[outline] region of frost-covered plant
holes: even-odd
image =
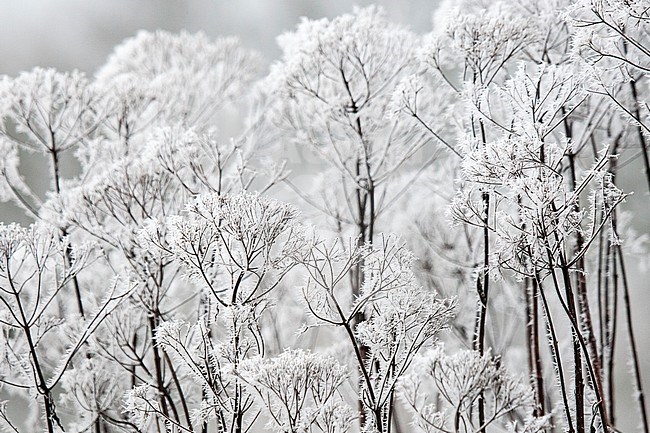
[[[543,314],[549,333],[549,348],[565,412],[563,417],[570,429],[582,431],[588,423],[587,402],[594,402],[598,413],[591,416],[592,425],[602,422],[604,430],[612,422],[613,394],[605,395],[602,377],[609,374],[604,366],[603,354],[611,350],[611,314],[594,311],[592,296],[610,299],[600,279],[606,272],[599,257],[598,282],[592,288],[589,268],[598,255],[609,255],[608,234],[616,219],[616,208],[626,196],[616,186],[611,170],[630,133],[637,133],[644,153],[645,141],[639,121],[638,97],[617,78],[616,68],[630,69],[614,59],[594,56],[583,35],[594,32],[611,33],[607,42],[619,40],[622,27],[599,25],[585,17],[591,14],[618,14],[620,23],[643,19],[635,3],[616,8],[615,2],[583,2],[555,1],[542,4],[470,1],[453,10],[441,31],[433,31],[419,54],[426,71],[414,85],[404,86],[400,115],[415,116],[422,127],[462,155],[460,178],[449,215],[462,224],[470,256],[474,258],[478,305],[472,345],[481,353],[490,344],[507,344],[487,333],[489,302],[504,302],[503,294],[487,289],[494,286],[523,294],[530,379],[534,385],[538,414],[546,412],[545,394],[554,392],[545,386],[539,339],[539,316]],[[456,92],[457,142],[447,139],[425,102],[434,82],[445,84]],[[568,320],[572,338],[573,380],[567,379],[555,323],[556,306]],[[598,343],[595,316],[605,325]],[[483,404],[479,398],[478,419],[485,419]],[[639,21],[630,32],[644,33]],[[555,292],[552,300],[544,290],[545,284]],[[644,73],[638,73],[631,83],[644,79]],[[426,72],[441,77],[436,81],[427,78]],[[459,69],[458,59],[465,60]]]
[[[534,404],[533,392],[524,382],[523,378],[511,375],[496,357],[488,350],[482,357],[475,351],[461,350],[452,355],[446,354],[442,345],[419,356],[415,363],[413,371],[400,382],[400,395],[414,415],[414,426],[420,431],[430,433],[436,432],[475,433],[499,426],[513,432],[539,432],[549,427],[549,416],[537,417],[532,416]],[[485,420],[478,422],[474,415],[480,397],[485,400]]]
[[[263,356],[265,352],[264,336],[261,330],[261,317],[270,305],[273,291],[296,265],[301,262],[308,251],[309,245],[304,229],[296,223],[297,210],[293,207],[255,193],[225,194],[213,194],[196,197],[181,215],[169,217],[165,222],[149,221],[139,235],[144,246],[165,261],[175,265],[202,294],[203,310],[199,320],[194,326],[180,320],[163,321],[155,330],[156,343],[168,355],[179,374],[188,374],[199,386],[201,396],[192,416],[185,407],[187,420],[176,419],[154,402],[142,409],[138,419],[145,424],[148,420],[147,411],[154,411],[155,417],[184,429],[188,429],[213,422],[228,431],[239,432],[250,427],[257,417],[253,412],[252,397],[239,378],[240,364],[253,356]],[[183,401],[190,405],[196,400],[196,391],[185,385]]]
[[[593,64],[602,64],[604,68],[623,66],[621,72],[629,74],[630,78],[634,78],[637,73],[646,71],[650,57],[646,46],[647,40],[647,30],[650,20],[647,8],[642,2],[632,1],[606,0],[580,0],[571,5],[566,12],[569,23],[577,29],[575,48],[585,60]]]
[[[393,23],[380,8],[368,7],[332,19],[306,20],[279,38],[283,56],[259,82],[259,58],[231,38],[211,39],[200,33],[142,32],[120,45],[94,78],[38,68],[0,81],[0,200],[15,202],[40,223],[34,227],[0,226],[0,398],[0,427],[14,431],[249,433],[268,429],[292,432],[365,432],[461,432],[618,431],[620,395],[615,371],[622,331],[628,337],[636,400],[645,433],[648,429],[640,359],[632,324],[628,257],[645,236],[630,243],[626,226],[639,224],[618,209],[636,197],[621,192],[619,174],[647,152],[647,6],[642,2],[579,0],[445,1],[435,17],[433,33],[421,36]],[[319,213],[308,222],[321,227],[333,222],[334,241],[298,221],[298,208],[282,202],[281,180]],[[41,195],[24,174],[19,160],[37,152],[50,164],[50,189]],[[28,400],[34,414],[22,422],[14,410]],[[446,347],[473,347],[446,353],[436,343],[439,338],[450,340]],[[254,110],[247,118],[232,120],[242,108]],[[75,156],[80,166],[76,174],[66,159]]]
[[[275,431],[288,433],[319,432],[344,433],[350,430],[353,419],[352,411],[341,399],[339,389],[347,377],[347,371],[333,358],[300,350],[288,350],[276,357],[264,359],[251,358],[241,365],[240,374],[247,384],[254,389],[266,409],[266,413],[269,418],[269,423]]]
[[[330,20],[303,20],[294,32],[284,34],[278,39],[283,52],[282,61],[275,64],[267,80],[274,88],[272,99],[276,112],[273,119],[298,147],[310,146],[318,160],[339,173],[343,190],[341,194],[343,214],[326,212],[327,216],[342,225],[351,225],[362,241],[372,242],[374,236],[377,217],[400,190],[391,188],[391,181],[404,166],[421,166],[421,160],[427,161],[422,151],[426,141],[419,132],[412,129],[409,121],[394,117],[391,101],[393,90],[403,78],[414,72],[415,63],[413,53],[417,38],[409,31],[388,21],[383,10],[370,6]],[[327,188],[326,184],[315,188]]]
[[[451,8],[445,3],[442,11],[447,14],[440,29],[429,37],[428,45],[422,52],[424,60],[432,67],[447,78],[448,68],[457,66],[453,65],[460,60],[464,63],[459,66],[464,78],[476,85],[486,87],[504,73],[505,67],[524,52],[526,45],[535,39],[536,31],[532,20],[517,13],[501,1],[493,4],[474,0],[470,0]]]
[[[594,149],[590,169],[580,172],[576,165],[586,144],[602,138],[597,123],[608,113],[601,110],[596,97],[590,97],[583,87],[584,79],[575,77],[581,65],[535,66],[521,65],[517,73],[492,95],[482,96],[491,109],[480,114],[503,131],[503,137],[486,141],[480,146],[474,145],[476,138],[468,137],[468,151],[462,163],[463,187],[457,194],[451,209],[453,219],[493,232],[494,242],[486,256],[485,272],[496,271],[495,276],[505,270],[513,270],[524,284],[541,285],[547,277],[551,279],[562,308],[569,319],[574,338],[576,389],[583,388],[581,352],[585,358],[595,395],[602,395],[601,372],[584,277],[572,280],[571,272],[585,272],[585,257],[609,222],[614,209],[626,196],[612,184],[607,165],[611,156],[606,146],[601,150]],[[578,430],[583,422],[582,395],[579,390],[576,406]],[[485,206],[486,193],[492,197],[490,209]],[[580,201],[589,199],[589,208],[583,208]],[[588,116],[583,125],[581,116]],[[555,272],[562,274],[561,282]],[[567,422],[572,417],[566,413]],[[566,175],[562,167],[568,167]]]
[[[427,145],[431,139],[428,133],[414,127],[414,118],[394,115],[402,102],[393,95],[410,84],[409,78],[418,71],[414,53],[419,39],[404,27],[391,23],[382,9],[376,7],[360,8],[332,20],[303,20],[294,32],[284,34],[278,39],[283,52],[282,60],[274,65],[266,81],[271,84],[270,104],[274,110],[271,120],[300,152],[307,147],[308,153],[319,166],[326,165],[328,170],[323,176],[309,181],[313,195],[298,187],[290,176],[288,184],[326,217],[345,238],[354,236],[360,245],[377,241],[378,223],[399,197],[439,155],[428,150]],[[360,260],[347,269],[352,283],[348,288],[353,298],[360,297],[365,283]],[[352,326],[361,321],[365,313],[360,308],[354,316]],[[320,204],[319,196],[327,197],[325,204]]]
[[[44,196],[36,192],[37,188],[25,179],[19,167],[21,154],[40,154],[50,168],[48,192],[56,196],[66,188],[62,167],[66,154],[92,140],[105,115],[101,102],[102,90],[91,83],[83,73],[76,71],[69,73],[59,72],[53,69],[36,68],[29,72],[24,72],[15,77],[2,76],[0,83],[0,160],[0,201],[12,201],[33,219],[44,219],[41,210]],[[74,286],[79,313],[85,315],[78,280],[74,276],[70,283]],[[60,234],[63,238],[68,234],[66,226],[62,225]],[[70,251],[66,251],[66,260],[71,264]],[[60,221],[56,218],[48,222],[56,224]]]
[[[162,230],[160,225],[152,221],[142,233],[141,238],[159,248],[182,266],[188,277],[209,292],[215,301],[224,306],[251,303],[262,300],[302,258],[306,254],[307,240],[304,235],[304,229],[296,224],[297,210],[291,206],[253,193],[219,195],[215,194],[200,196],[186,207],[186,215],[170,217]],[[162,233],[166,233],[166,239],[157,239]]]
[[[413,256],[396,237],[381,237],[381,242],[372,246],[359,247],[352,239],[346,247],[339,242],[321,242],[315,245],[305,264],[309,273],[310,278],[304,291],[305,301],[315,326],[329,325],[343,330],[354,355],[354,363],[359,371],[360,392],[360,409],[365,415],[362,427],[368,431],[390,432],[392,427],[391,421],[395,407],[393,401],[396,382],[405,373],[414,357],[422,348],[434,342],[440,332],[447,327],[454,312],[455,302],[440,298],[417,285],[411,270]],[[348,278],[350,268],[362,263],[364,284],[358,297],[351,297]]]
[[[507,79],[509,71],[524,57],[527,46],[536,39],[538,30],[533,20],[501,1],[493,4],[480,1],[467,1],[452,9],[450,3],[445,3],[438,15],[443,21],[441,27],[425,37],[423,46],[417,52],[421,63],[424,87],[422,91],[435,92],[435,86],[441,86],[447,89],[444,95],[449,98],[454,125],[451,131],[457,137],[444,135],[436,117],[426,113],[431,110],[423,103],[419,108],[415,99],[411,98],[404,115],[409,115],[418,120],[417,127],[451,149],[457,157],[464,158],[473,151],[479,151],[493,138],[502,134],[502,124],[491,121],[490,113],[492,109],[490,93]],[[469,191],[461,184],[456,187],[456,194],[467,198],[473,205],[469,211],[474,217],[474,227],[463,234],[470,249],[475,269],[473,288],[477,291],[473,331],[470,340],[473,347],[482,355],[489,343],[487,329],[489,305],[494,296],[488,272],[493,236],[489,227],[489,218],[496,198],[488,187],[478,186]],[[478,417],[481,423],[485,420],[484,400],[478,399]]]
[[[39,212],[46,219],[64,228],[64,234],[71,233],[70,239],[98,241],[102,248],[102,260],[94,264],[94,272],[108,276],[125,270],[139,283],[128,303],[115,312],[116,316],[132,314],[125,322],[109,319],[95,338],[96,348],[107,360],[107,367],[128,374],[130,387],[143,382],[153,384],[157,391],[157,404],[166,415],[178,412],[173,395],[183,395],[182,387],[171,363],[153,342],[157,327],[176,306],[197,302],[202,309],[207,305],[199,295],[177,292],[179,265],[155,250],[149,251],[137,235],[146,221],[164,219],[181,211],[194,196],[203,193],[223,194],[248,189],[258,174],[250,167],[251,149],[241,137],[223,141],[214,128],[206,128],[220,107],[244,94],[255,73],[256,56],[240,47],[237,41],[229,39],[213,42],[203,35],[158,33],[154,34],[144,32],[121,47],[98,74],[92,87],[103,92],[95,110],[103,116],[92,139],[80,142],[76,154],[82,165],[80,177],[68,183],[60,194],[52,195]],[[120,414],[119,398],[111,408],[100,413],[94,428],[131,422]],[[277,171],[264,180],[268,184],[273,184]],[[174,390],[167,387],[166,380],[174,380]]]
[[[644,94],[648,84],[647,76],[650,65],[649,35],[650,21],[647,5],[639,1],[597,0],[580,0],[571,5],[566,12],[567,20],[576,30],[573,46],[578,57],[590,67],[591,92],[604,96],[620,114],[622,118],[633,126],[630,130],[630,141],[636,141],[640,147],[648,186],[650,190],[650,160],[647,149],[648,138],[650,123],[647,99]]]
[[[172,425],[183,431],[204,428],[209,425],[216,425],[219,430],[235,432],[249,429],[258,416],[253,405],[253,397],[242,384],[237,374],[241,362],[245,359],[264,353],[264,346],[258,324],[265,305],[249,305],[220,308],[211,318],[207,314],[194,324],[175,319],[163,322],[156,330],[156,342],[169,358],[179,378],[187,379],[178,390],[177,399],[183,402],[183,417],[179,418],[163,409],[154,393],[141,398],[143,404],[127,408],[141,429],[147,430],[157,425]],[[138,394],[140,387],[136,386],[129,393],[134,395]],[[155,383],[148,387],[155,389]]]
[[[54,230],[36,225],[26,228],[13,224],[8,226],[0,225],[0,291],[3,361],[9,368],[3,371],[3,382],[29,399],[41,400],[36,407],[42,412],[44,423],[50,433],[63,428],[61,418],[56,409],[56,388],[76,356],[95,330],[128,294],[130,287],[115,283],[108,291],[96,312],[84,322],[77,316],[67,314],[62,306],[65,302],[67,284],[88,266],[91,254],[89,249],[73,249],[71,262],[67,260],[68,245],[65,239],[61,241]],[[10,423],[11,416],[5,414],[6,420]]]
[[[162,31],[151,32],[141,31],[134,37],[126,40],[118,46],[97,74],[97,82],[110,93],[107,103],[113,108],[113,114],[106,125],[111,132],[128,146],[134,135],[156,125],[172,125],[178,123],[194,127],[204,127],[214,121],[216,112],[230,101],[243,95],[258,73],[260,61],[257,54],[243,48],[237,38],[220,38],[213,41],[203,33],[192,34],[185,32],[178,34]]]
[[[485,98],[493,88],[503,83],[514,64],[524,56],[527,45],[535,39],[537,30],[530,18],[517,13],[504,3],[489,4],[479,1],[468,1],[452,9],[446,2],[438,16],[444,19],[441,28],[428,35],[418,53],[424,72],[423,84],[441,86],[448,89],[446,94],[454,106],[456,138],[441,136],[436,117],[428,115],[426,105],[411,107],[407,113],[418,119],[418,127],[431,134],[462,158],[468,153],[485,145],[492,138],[492,126],[485,118],[485,113],[490,111],[490,101]],[[489,299],[489,279],[486,272],[476,272],[476,287],[479,300],[473,345],[481,353],[485,346],[485,324]],[[489,191],[477,189],[476,194],[480,222],[478,226],[482,233],[471,233],[482,242],[482,254],[475,260],[485,269],[490,251],[490,235],[486,219],[494,199]]]
[[[35,218],[38,214],[41,199],[17,172],[19,162],[15,150],[19,149],[44,155],[51,168],[51,190],[57,193],[61,191],[63,179],[61,171],[62,154],[91,140],[106,114],[100,102],[102,94],[100,89],[92,84],[83,73],[76,71],[70,73],[57,71],[53,69],[36,68],[29,72],[24,72],[13,78],[5,75],[0,83],[0,134],[3,140],[3,180],[2,195],[15,201]]]
[[[77,431],[84,431],[92,425],[96,425],[101,417],[114,417],[119,420],[119,413],[114,413],[114,408],[120,403],[127,388],[119,383],[119,378],[122,373],[116,364],[108,362],[102,357],[88,351],[86,346],[85,357],[80,356],[79,362],[67,371],[60,383],[65,391],[63,396],[66,406],[79,408],[75,414],[78,418],[77,424],[70,427]]]

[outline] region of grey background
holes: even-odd
[[[431,28],[431,16],[439,0],[379,1],[359,1],[352,3],[342,0],[319,1],[311,0],[284,0],[280,1],[248,0],[227,1],[222,0],[1,0],[0,5],[0,73],[12,74],[36,66],[52,66],[62,69],[76,68],[91,73],[104,61],[115,45],[140,29],[156,29],[197,31],[201,30],[211,36],[232,35],[240,36],[245,46],[259,50],[268,61],[277,58],[280,50],[275,46],[275,37],[283,31],[292,29],[302,15],[313,18],[330,17],[351,11],[353,4],[361,6],[376,4],[383,6],[393,20],[410,26],[413,30],[425,31]]]

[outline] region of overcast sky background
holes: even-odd
[[[292,29],[302,15],[312,18],[331,17],[351,11],[353,4],[363,6],[375,3],[383,6],[391,19],[409,26],[415,31],[428,31],[431,27],[431,18],[438,0],[380,1],[357,1],[353,3],[343,0],[285,0],[279,1],[261,0],[24,0],[3,0],[0,12],[0,72],[12,75],[35,66],[51,66],[66,70],[75,68],[93,74],[111,52],[114,46],[141,29],[178,31],[183,29],[193,32],[200,30],[213,37],[228,35],[240,36],[245,46],[259,50],[268,61],[278,58],[280,52],[275,43],[275,37],[284,31]]]
[[[269,65],[281,55],[275,40],[278,35],[293,28],[303,15],[311,18],[332,17],[352,11],[352,3],[344,0],[229,0],[2,0],[0,11],[0,74],[14,75],[37,66],[54,67],[60,70],[78,69],[92,75],[103,63],[116,45],[139,30],[202,31],[211,37],[224,36],[240,36],[244,46],[258,50]],[[374,3],[383,6],[391,20],[406,25],[416,32],[423,33],[432,30],[432,17],[439,0],[384,0],[380,1],[355,1],[355,5],[364,6]],[[650,387],[650,328],[645,321],[648,300],[647,273],[640,273],[638,260],[631,260],[631,267],[635,277],[632,281],[637,330],[644,369],[644,382]],[[646,217],[637,218],[638,231],[648,234],[648,194],[644,191],[639,193],[628,206]],[[0,221],[29,221],[13,205],[0,203]],[[623,185],[625,190],[636,189],[634,183],[643,179],[638,164],[628,167],[629,185]],[[633,429],[637,426],[635,419],[628,419],[620,425],[624,431]],[[627,381],[625,359],[618,364],[621,370],[619,380]],[[626,410],[634,410],[631,406],[620,407],[622,419]],[[25,168],[33,163],[23,159],[20,164]]]

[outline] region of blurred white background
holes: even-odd
[[[236,1],[216,0],[26,0],[3,0],[0,15],[0,73],[11,74],[37,66],[51,66],[62,69],[77,68],[92,74],[106,58],[114,46],[140,29],[154,30],[161,29],[176,31],[184,29],[193,32],[201,30],[210,36],[233,35],[240,36],[245,46],[259,50],[268,61],[278,58],[279,51],[274,38],[281,32],[292,29],[302,15],[312,18],[331,17],[351,11],[353,3],[360,6],[375,4],[383,6],[391,19],[409,26],[418,32],[431,29],[431,17],[439,0],[379,1],[358,1],[354,3],[343,0],[318,1],[314,0],[240,0]]]

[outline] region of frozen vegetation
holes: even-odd
[[[0,200],[18,204],[33,221],[33,225],[0,224],[0,429],[9,432],[113,432],[454,433],[619,432],[621,406],[632,407],[638,432],[649,433],[643,377],[632,309],[630,262],[646,255],[646,233],[634,233],[649,211],[650,67],[650,2],[629,0],[464,0],[442,4],[429,34],[417,34],[388,20],[380,8],[363,8],[333,19],[305,20],[277,39],[283,55],[266,71],[260,57],[233,38],[211,39],[200,33],[141,32],[119,45],[95,75],[38,68],[0,80]],[[41,195],[19,164],[28,157],[48,162],[49,191]],[[632,169],[639,191],[623,191],[618,179]],[[617,374],[621,356],[629,361],[628,376]],[[626,203],[634,198],[642,212],[630,213]],[[73,175],[61,169],[73,161],[79,168]]]

